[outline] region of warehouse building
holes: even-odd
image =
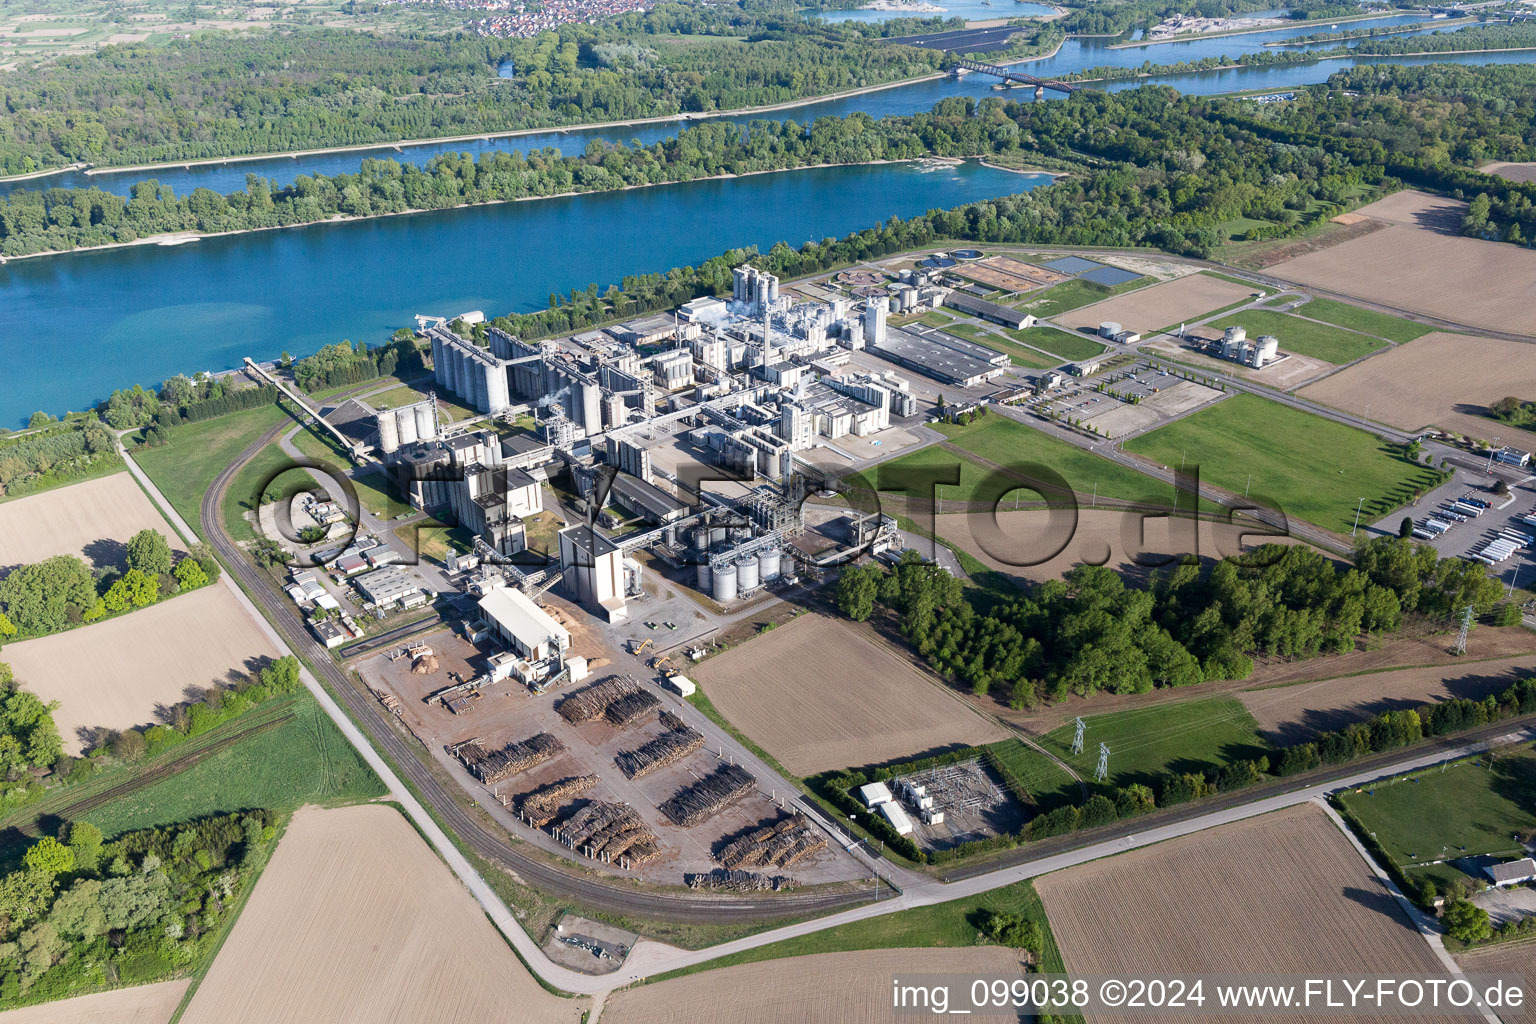
[[[388,566],[363,575],[353,581],[365,601],[380,609],[398,608],[403,610],[418,607],[427,603],[434,596],[424,588],[423,581],[407,569],[396,566]]]
[[[963,313],[1010,328],[1019,329],[1027,328],[1035,324],[1035,317],[1005,306],[958,291],[952,291],[945,297],[944,304]]]
[[[508,587],[499,587],[486,593],[479,602],[481,616],[498,638],[507,644],[512,651],[532,662],[543,662],[551,659],[562,660],[571,643],[570,633],[520,590]]]
[[[963,387],[972,387],[1005,372],[1009,361],[1006,355],[940,332],[930,332],[920,337],[903,330],[894,328],[887,331],[885,339],[880,345],[871,347],[875,354],[945,383]]]

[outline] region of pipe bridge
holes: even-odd
[[[1034,87],[1036,99],[1043,98],[1044,89],[1050,89],[1068,94],[1076,91],[1076,86],[1063,82],[1043,79],[1024,73],[1010,70],[1003,66],[988,64],[963,58],[958,60],[956,67],[1000,78],[1008,85],[1019,84]]]

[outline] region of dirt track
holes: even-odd
[[[878,639],[866,626],[810,613],[701,664],[694,675],[720,713],[796,775],[806,776],[826,769],[883,762],[954,744],[975,744],[1004,739],[1007,735]]]
[[[415,1024],[498,1024],[510,1020],[539,1024],[580,1021],[583,1003],[546,994],[444,864],[396,810],[379,804],[332,809],[299,809],[231,933],[182,1018],[183,1024],[220,1024],[240,1020],[374,1024],[387,1021]]]
[[[175,533],[126,471],[0,504],[0,577],[16,566],[60,554],[78,554],[96,566],[123,564],[125,542],[142,529],[154,528],[177,548]]]
[[[792,1021],[807,1024],[872,1024],[935,1019],[926,1013],[919,1018],[892,1013],[892,979],[907,973],[961,973],[1012,979],[1022,971],[1015,951],[990,946],[949,949],[898,949],[827,953],[747,964],[682,977],[618,993],[605,1005],[601,1024],[779,1024]]]
[[[1426,978],[1445,976],[1444,969],[1369,868],[1320,807],[1304,804],[1041,877],[1035,881],[1069,972],[1077,974],[1196,974],[1229,973],[1405,975]],[[1379,1017],[1363,1015],[1291,1015],[1287,1021],[1375,1021]],[[1207,1021],[1272,1020],[1276,1017],[1212,1016]]]

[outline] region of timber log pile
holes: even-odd
[[[712,773],[680,791],[659,806],[659,810],[670,820],[683,827],[692,827],[717,813],[733,801],[755,789],[755,778],[740,765],[728,764],[718,768]]]
[[[479,737],[449,747],[449,752],[460,760],[479,781],[486,784],[493,784],[549,760],[565,750],[564,745],[550,733],[543,732],[495,751],[488,751]]]
[[[689,727],[673,714],[664,710],[661,714],[661,722],[669,730],[634,750],[620,752],[615,758],[615,763],[628,779],[638,778],[674,763],[692,754],[703,746],[704,738],[702,734]]]
[[[749,868],[772,866],[781,868],[788,867],[827,847],[826,836],[811,825],[804,815],[796,814],[781,820],[760,826],[726,845],[715,858],[728,869]]]
[[[559,808],[573,798],[597,785],[600,780],[598,775],[583,775],[564,779],[549,783],[530,792],[521,799],[518,806],[519,813],[529,818],[535,827],[542,827],[557,817]]]

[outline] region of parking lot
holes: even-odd
[[[1459,468],[1449,482],[1427,494],[1418,502],[1394,513],[1376,524],[1378,532],[1396,534],[1403,518],[1410,517],[1415,525],[1415,539],[1431,546],[1443,557],[1457,556],[1473,559],[1503,534],[1514,532],[1536,537],[1536,526],[1519,518],[1525,516],[1536,517],[1536,489],[1530,480],[1514,485],[1507,496],[1496,495],[1492,488],[1493,478]],[[1507,584],[1513,581],[1528,588],[1536,581],[1536,573],[1532,572],[1533,549],[1525,545],[1489,566],[1490,572]],[[1467,508],[1455,509],[1454,504],[1465,499],[1487,504],[1479,515],[1471,514]]]

